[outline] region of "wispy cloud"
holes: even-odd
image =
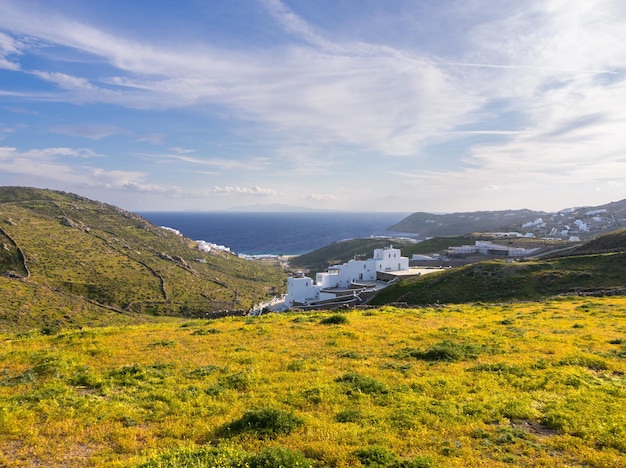
[[[15,71],[20,70],[20,65],[16,62],[9,59],[10,55],[18,55],[20,52],[20,48],[17,41],[12,37],[4,33],[0,32],[0,69],[13,70]]]
[[[162,133],[151,133],[149,134],[143,134],[136,137],[134,141],[141,142],[147,142],[153,145],[161,145],[165,142],[166,135]]]
[[[170,149],[139,156],[149,163],[178,164],[178,172],[239,175],[222,181],[209,194],[241,196],[272,194],[254,186],[253,171],[266,176],[317,184],[306,189],[310,202],[326,201],[327,178],[369,165],[380,169],[380,159],[404,168],[400,171],[389,170],[391,181],[381,181],[379,172],[367,176],[390,191],[401,190],[418,201],[452,186],[485,197],[530,187],[540,191],[553,184],[596,183],[604,188],[607,180],[622,184],[624,145],[620,138],[626,131],[626,77],[626,53],[618,45],[626,42],[626,9],[619,0],[517,2],[445,1],[431,12],[455,27],[441,37],[419,36],[419,29],[429,30],[415,5],[400,12],[406,16],[395,21],[415,24],[416,42],[393,40],[394,35],[383,29],[355,36],[333,27],[335,23],[305,17],[309,9],[277,0],[260,0],[255,12],[273,22],[281,41],[252,43],[236,49],[198,37],[195,42],[157,42],[145,32],[125,33],[75,19],[69,10],[51,13],[44,1],[34,10],[15,0],[4,0],[0,26],[0,68],[27,75],[26,83],[39,80],[46,86],[30,88],[27,84],[0,85],[0,96],[16,100],[91,104],[104,103],[133,109],[189,111],[197,119],[212,117],[234,134],[264,145],[214,152],[220,144],[202,145],[188,135],[175,140],[173,130],[146,126],[141,132],[128,130],[129,138]],[[94,144],[122,130],[120,125],[104,126],[64,124],[48,127],[53,132],[92,139]],[[56,49],[74,57],[73,66],[46,67]],[[130,172],[125,186],[151,186],[141,174]],[[377,24],[362,10],[362,31]],[[26,53],[33,53],[42,60],[23,60]],[[344,192],[357,191],[356,182]],[[421,161],[437,162],[426,168]],[[13,158],[26,158],[26,150]],[[399,3],[389,8],[407,7]]]
[[[228,159],[219,157],[198,155],[194,156],[189,155],[197,152],[194,150],[184,150],[180,148],[174,148],[171,153],[135,153],[136,156],[153,161],[187,163],[191,165],[210,167],[220,171],[256,171],[264,169],[271,162],[266,158],[258,157],[235,159]]]
[[[12,147],[0,147],[0,171],[5,175],[25,175],[31,177],[33,181],[49,181],[62,182],[72,186],[83,186],[122,187],[128,184],[142,184],[146,174],[138,172],[118,170],[108,170],[83,163],[77,165],[73,160],[78,158],[85,160],[99,156],[90,149],[61,147],[57,148],[44,148],[25,151],[20,151]]]
[[[115,126],[107,125],[57,125],[49,128],[49,132],[71,136],[75,136],[95,140],[99,140],[119,133],[123,130]]]

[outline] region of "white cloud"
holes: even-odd
[[[148,133],[150,134],[145,134],[137,136],[135,141],[140,142],[147,142],[153,145],[158,146],[163,144],[166,137],[166,135],[162,133]]]
[[[311,194],[305,197],[301,197],[301,199],[304,199],[316,201],[336,201],[337,199],[336,195],[330,194]]]
[[[50,181],[63,183],[73,187],[88,186],[96,186],[116,188],[121,188],[130,184],[142,184],[146,174],[134,171],[112,170],[107,170],[97,167],[82,164],[76,165],[74,160],[78,158],[83,159],[89,159],[99,155],[88,149],[61,148],[50,148],[34,149],[26,151],[20,151],[12,147],[0,147],[0,171],[6,177],[13,175],[29,176],[34,181],[45,183]]]
[[[197,150],[192,149],[188,149],[177,147],[173,147],[169,149],[172,151],[173,151],[178,154],[187,154],[195,152]]]
[[[257,186],[249,187],[231,186],[227,186],[223,187],[215,186],[211,191],[212,193],[219,194],[235,194],[239,195],[262,196],[275,196],[280,194],[275,189],[262,188]]]
[[[103,57],[125,74],[98,85],[84,78],[58,72],[36,71],[31,72],[73,94],[79,102],[107,102],[142,108],[219,105],[233,110],[240,117],[267,124],[281,132],[296,132],[302,135],[315,133],[318,140],[368,147],[387,154],[414,154],[433,131],[448,130],[456,120],[476,104],[470,92],[452,87],[451,78],[427,61],[412,58],[386,47],[370,47],[365,54],[362,44],[343,44],[333,47],[317,33],[313,45],[268,51],[253,50],[245,54],[205,47],[175,50],[160,49],[110,35],[96,28],[54,16],[44,19],[11,5],[7,21],[22,25],[20,32],[35,35],[41,39]],[[278,2],[270,2],[282,24],[289,23],[292,30],[306,31],[307,23]]]
[[[248,157],[227,153],[209,154],[194,140],[172,139],[172,134],[148,133],[135,138],[161,146],[167,138],[170,154],[143,155],[156,161],[181,163],[188,172],[218,174],[224,171],[239,173],[272,170],[271,176],[306,180],[310,201],[323,201],[329,185],[318,177],[336,174],[355,163],[365,167],[375,159],[403,155],[389,163],[404,166],[389,183],[377,174],[368,175],[391,192],[428,194],[460,191],[478,196],[546,189],[552,185],[593,183],[606,189],[609,180],[622,185],[626,113],[622,108],[626,98],[626,52],[618,45],[626,42],[626,3],[619,0],[517,2],[513,1],[444,2],[441,15],[458,27],[437,38],[423,37],[423,44],[397,46],[381,34],[378,43],[351,39],[350,33],[322,29],[278,0],[261,1],[278,28],[290,35],[284,43],[267,47],[256,43],[236,51],[206,43],[157,45],[153,40],[111,32],[44,9],[25,9],[21,2],[5,0],[0,25],[15,35],[0,33],[0,65],[20,66],[16,62],[32,43],[44,44],[50,49],[71,49],[98,62],[109,73],[105,77],[87,63],[65,68],[23,71],[48,82],[54,89],[48,92],[0,91],[0,95],[77,103],[107,103],[142,109],[192,108],[195,116],[218,115],[222,123],[236,121],[248,139],[264,139],[264,150],[250,153],[270,156]],[[249,180],[240,177],[212,190],[211,194],[278,195],[270,190],[247,186]],[[65,125],[55,129],[95,139],[110,135],[105,128]],[[129,173],[128,180],[112,171],[109,178],[129,187],[151,186],[139,174]],[[429,41],[445,43],[449,37],[461,46],[428,49]],[[416,168],[421,160],[437,162],[428,170]],[[406,17],[401,20],[421,26],[422,17]]]
[[[11,55],[18,55],[20,52],[20,48],[18,43],[15,39],[8,35],[0,32],[0,69],[12,70],[16,71],[20,70],[19,64],[7,58]]]
[[[167,162],[178,162],[187,163],[197,166],[208,166],[218,171],[230,171],[240,173],[245,171],[250,172],[259,171],[265,169],[270,162],[269,158],[259,157],[254,157],[238,159],[229,159],[211,156],[200,155],[194,156],[187,155],[197,151],[194,150],[187,150],[180,148],[171,148],[173,153],[162,154],[148,153],[136,153],[137,156],[154,161]]]

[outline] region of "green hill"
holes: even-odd
[[[620,229],[585,243],[575,249],[573,254],[586,254],[611,252],[626,251],[626,229]]]
[[[64,192],[18,187],[0,187],[0,318],[0,329],[20,329],[43,325],[58,326],[145,320],[141,315],[172,315],[197,316],[221,309],[246,309],[261,299],[271,290],[282,287],[284,275],[280,269],[252,263],[223,252],[209,254],[200,252],[193,241],[156,226],[139,216],[116,207]]]
[[[401,280],[385,290],[371,302],[378,305],[396,302],[404,302],[410,305],[442,303],[458,303],[479,301],[490,302],[517,300],[535,300],[561,294],[599,294],[626,293],[626,251],[623,234],[609,234],[580,247],[579,254],[542,260],[509,263],[503,260],[493,260],[475,263],[458,268]],[[592,254],[586,252],[599,250],[605,252]]]

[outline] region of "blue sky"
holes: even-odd
[[[135,0],[0,0],[0,185],[24,185],[64,190],[134,210],[214,210],[279,205],[351,211],[443,212],[527,208],[552,211],[580,205],[597,205],[626,198],[626,3],[621,0],[498,0]]]

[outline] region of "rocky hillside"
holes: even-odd
[[[145,316],[166,315],[200,316],[223,309],[247,309],[270,292],[282,288],[284,274],[278,269],[249,262],[223,252],[213,254],[200,252],[193,241],[156,226],[139,216],[116,207],[71,194],[47,190],[17,187],[0,187],[0,328],[19,328],[42,325],[89,324],[109,321],[124,322]]]
[[[394,231],[412,233],[423,239],[431,237],[467,235],[478,232],[518,232],[523,235],[530,235],[540,238],[552,238],[567,239],[574,237],[588,239],[626,226],[626,199],[620,201],[593,207],[568,208],[555,213],[527,210],[481,211],[444,214],[436,214],[421,212],[413,213],[397,224],[388,228]]]

